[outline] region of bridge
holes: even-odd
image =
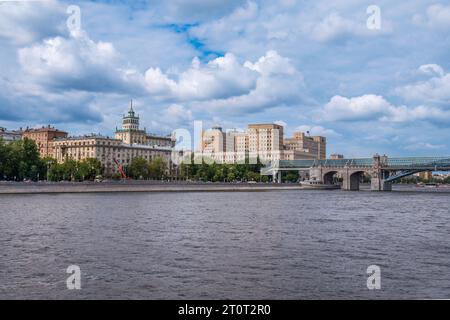
[[[444,157],[404,157],[390,158],[386,156],[375,155],[371,158],[343,159],[307,160],[283,160],[272,162],[267,166],[261,169],[261,174],[272,176],[275,182],[281,183],[281,176],[283,171],[299,171],[301,176],[324,183],[330,184],[334,183],[334,178],[336,174],[342,178],[342,189],[347,190],[359,190],[359,184],[363,175],[370,176],[371,182],[371,189],[375,191],[391,191],[393,182],[407,176],[417,173],[427,171],[450,171],[450,156]]]

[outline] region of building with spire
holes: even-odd
[[[131,101],[129,109],[127,114],[123,116],[121,129],[116,128],[115,138],[122,141],[127,144],[135,144],[155,146],[171,147],[174,143],[171,136],[161,136],[147,133],[145,128],[140,130],[140,123],[139,115],[136,114],[133,108],[133,101]]]
[[[60,163],[64,162],[67,158],[79,161],[88,158],[97,158],[101,163],[107,176],[118,174],[120,170],[119,166],[125,167],[131,164],[132,160],[137,157],[141,157],[148,161],[158,158],[162,158],[168,164],[167,173],[171,172],[173,164],[171,160],[173,142],[171,136],[162,136],[147,134],[145,129],[141,130],[139,123],[139,116],[135,113],[132,102],[127,114],[122,117],[122,129],[116,129],[115,138],[112,138],[94,134],[84,136],[59,138],[54,141],[54,157]]]

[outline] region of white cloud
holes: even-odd
[[[441,4],[434,4],[427,7],[425,15],[417,14],[413,16],[413,20],[417,25],[421,25],[430,27],[435,28],[445,28],[450,27],[450,6],[446,6]]]
[[[143,77],[132,67],[127,67],[127,63],[121,57],[112,44],[107,42],[94,42],[83,32],[71,34],[69,38],[57,37],[45,39],[42,43],[27,47],[18,50],[19,62],[28,79],[34,82],[54,89],[102,92],[114,91],[142,92],[143,88]]]
[[[422,65],[418,68],[419,72],[420,72],[426,75],[431,75],[444,76],[444,71],[442,67],[436,64],[425,64],[427,65]]]
[[[318,125],[301,125],[297,127],[296,127],[295,131],[304,132],[308,132],[312,135],[315,136],[334,137],[341,136],[337,132],[332,129],[328,129]]]
[[[320,112],[320,119],[326,121],[372,121],[395,122],[403,122],[426,121],[438,124],[444,124],[450,122],[450,112],[436,107],[424,106],[411,107],[403,106],[394,106],[384,98],[380,96],[370,94],[357,97],[348,98],[340,96],[334,96],[323,108]]]
[[[0,38],[5,38],[15,44],[25,44],[48,37],[62,34],[65,30],[65,20],[61,19],[65,14],[62,6],[60,6],[56,0],[48,0],[46,1],[0,1]]]
[[[415,83],[396,88],[395,92],[406,100],[409,101],[417,101],[421,102],[448,105],[450,101],[450,73],[445,73],[440,65],[432,64],[420,66],[418,70],[432,76],[432,77],[424,81],[419,81]]]
[[[203,66],[196,57],[192,62],[191,67],[187,70],[177,75],[179,79],[172,79],[158,68],[150,68],[145,74],[145,78],[148,91],[153,94],[158,95],[164,98],[180,100],[202,100],[215,98],[217,99],[244,94],[255,87],[258,73],[245,66],[241,65],[233,54],[227,53],[225,56],[217,58],[209,62]]]
[[[183,121],[187,121],[192,120],[193,116],[192,115],[192,111],[188,109],[182,105],[176,104],[171,104],[164,112],[164,114],[167,119],[165,119],[169,122],[175,123],[179,123]]]
[[[244,67],[259,74],[257,79],[255,88],[244,94],[231,97],[224,99],[216,99],[199,103],[198,106],[206,110],[215,111],[222,110],[233,111],[238,111],[242,113],[253,111],[261,111],[266,108],[274,107],[284,105],[291,105],[302,102],[304,98],[304,83],[302,74],[295,68],[290,60],[281,56],[275,51],[268,51],[264,56],[260,58],[254,63],[248,61],[244,63]]]
[[[328,103],[324,106],[321,118],[327,121],[338,121],[361,120],[370,120],[384,115],[391,106],[383,97],[370,94],[358,97],[348,98],[337,95],[332,97]]]

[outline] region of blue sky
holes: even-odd
[[[52,124],[73,134],[101,133],[111,135],[132,98],[144,125],[149,132],[168,133],[177,128],[192,128],[193,120],[203,120],[205,126],[220,125],[225,128],[245,128],[248,123],[277,122],[285,125],[287,134],[302,130],[328,137],[328,153],[337,152],[350,157],[369,156],[377,152],[393,156],[410,155],[450,155],[450,3],[446,1],[363,1],[359,0],[315,1],[280,0],[276,1],[207,0],[137,1],[0,1],[0,126],[11,128]],[[81,10],[81,30],[70,31],[67,27],[67,6],[77,4]],[[373,3],[381,9],[381,29],[367,29],[367,7]]]

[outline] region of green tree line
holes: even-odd
[[[268,182],[268,177],[260,175],[260,170],[263,165],[258,159],[256,164],[222,164],[212,163],[212,161],[204,161],[200,164],[195,164],[192,157],[190,164],[183,163],[179,166],[178,177],[182,179],[197,181],[226,182],[247,181],[264,182]]]
[[[46,165],[40,158],[38,149],[34,141],[26,139],[5,143],[0,137],[0,180],[21,181],[28,179],[36,181],[40,179],[45,179],[46,175]]]
[[[156,157],[154,160],[148,161],[142,157],[137,157],[132,159],[130,165],[124,167],[124,170],[127,176],[133,179],[151,179],[156,180],[167,179],[169,176],[167,171],[168,165],[166,161],[160,157]]]

